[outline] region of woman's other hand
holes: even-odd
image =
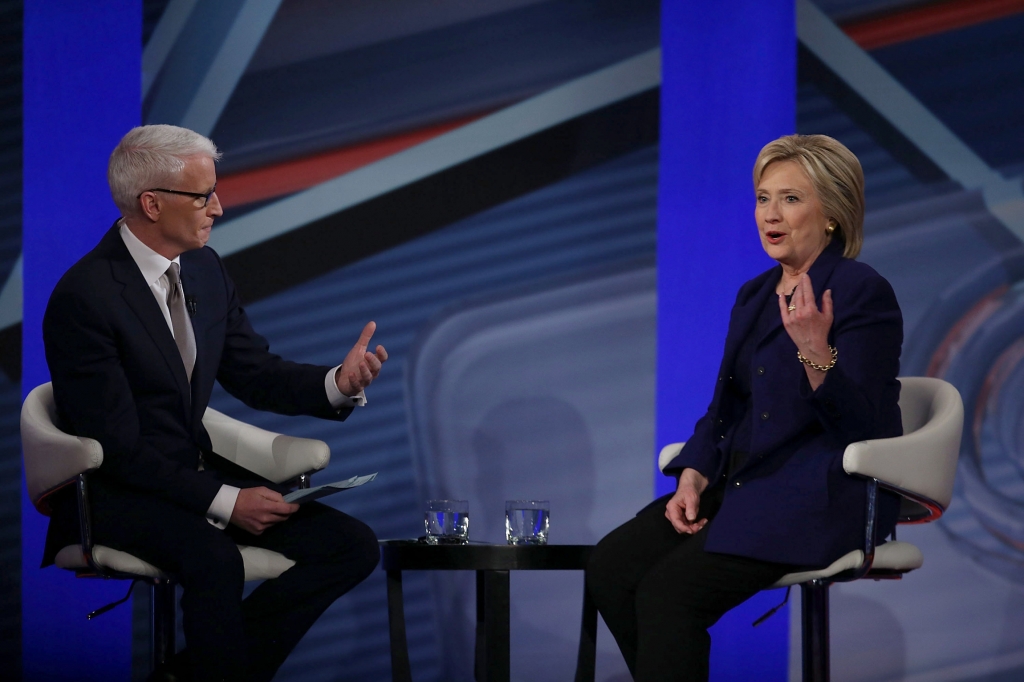
[[[685,468],[680,476],[677,490],[674,496],[668,501],[665,514],[667,518],[678,533],[693,534],[699,531],[707,522],[707,518],[698,519],[700,496],[708,485],[708,479],[693,468]]]
[[[833,307],[831,290],[826,290],[822,297],[821,311],[817,306],[812,284],[808,274],[803,274],[800,279],[788,307],[784,295],[779,295],[780,312],[785,329],[803,357],[817,364],[824,366],[830,364],[831,358],[828,342],[828,335],[833,323]],[[805,365],[810,386],[815,390],[824,381],[825,373]]]

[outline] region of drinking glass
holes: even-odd
[[[427,543],[432,545],[445,544],[467,544],[469,524],[468,500],[427,500],[425,514],[425,538]]]
[[[547,544],[549,524],[549,502],[538,500],[511,500],[506,502],[506,540],[509,545],[543,545]]]

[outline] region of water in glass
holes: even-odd
[[[509,545],[521,545],[525,544],[538,545],[547,544],[549,525],[549,510],[548,503],[543,501],[512,501],[506,504],[506,540]]]
[[[468,503],[464,501],[429,501],[425,513],[425,539],[428,544],[468,544],[469,523]]]

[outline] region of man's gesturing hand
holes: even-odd
[[[681,474],[676,494],[668,501],[665,514],[667,518],[678,533],[694,534],[706,525],[707,518],[698,520],[700,494],[707,488],[708,480],[693,468],[685,468]]]
[[[285,502],[281,494],[265,487],[244,488],[239,491],[230,520],[231,523],[255,535],[259,535],[265,530],[275,524],[285,520],[293,513],[299,509],[299,505]]]
[[[383,346],[378,345],[373,354],[367,351],[368,346],[376,327],[375,322],[371,321],[367,323],[355,345],[347,355],[336,373],[335,378],[339,391],[346,396],[354,396],[369,386],[378,375],[383,364],[389,357]]]

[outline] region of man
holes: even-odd
[[[371,321],[340,365],[332,368],[288,362],[269,352],[267,342],[253,331],[218,255],[206,246],[214,219],[221,215],[214,163],[221,156],[210,140],[187,129],[161,125],[135,128],[124,137],[111,155],[107,180],[122,216],[94,249],[71,268],[57,284],[44,315],[43,336],[60,420],[72,433],[100,441],[105,462],[91,478],[94,542],[129,552],[176,575],[184,589],[181,603],[187,648],[158,679],[269,680],[314,621],[335,600],[369,575],[379,558],[375,535],[365,524],[323,504],[286,504],[278,487],[214,454],[202,421],[215,380],[249,406],[285,414],[303,414],[341,421],[364,399],[362,392],[378,374],[388,355],[382,346],[366,352],[376,325]],[[298,563],[279,577],[265,582],[242,602],[243,567],[236,543],[275,549]],[[46,566],[61,547],[77,543],[77,519],[72,496],[56,500],[47,539]]]

